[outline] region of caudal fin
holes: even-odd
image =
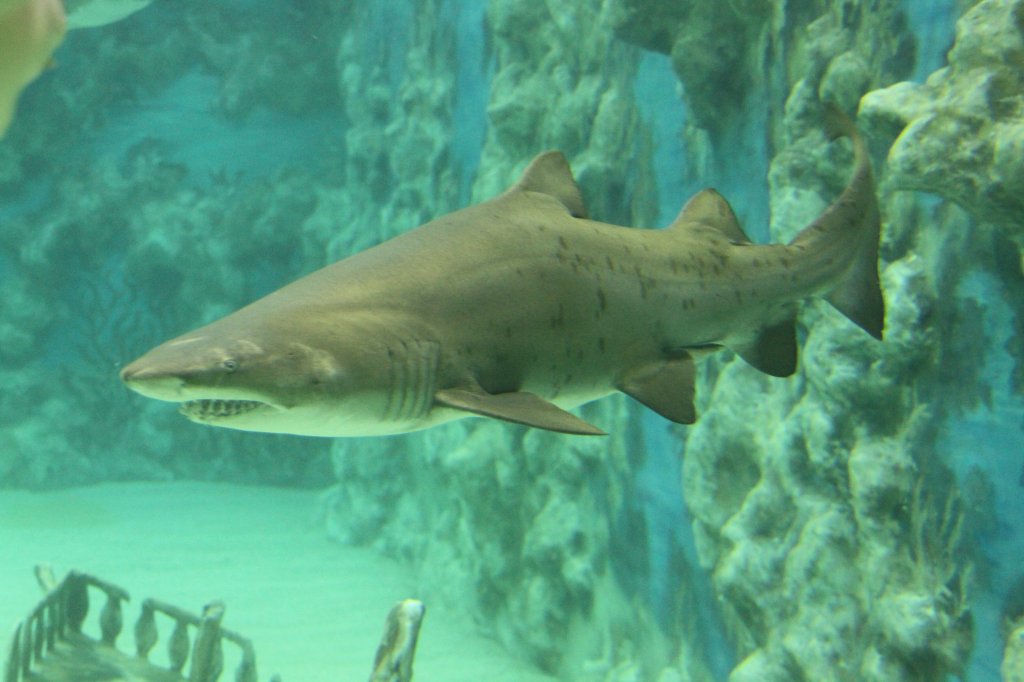
[[[879,283],[879,246],[877,241],[863,248],[844,278],[839,285],[824,298],[845,315],[855,324],[876,339],[882,339],[882,329],[885,324],[886,314],[886,306]]]
[[[885,313],[878,273],[880,230],[880,217],[876,198],[872,186],[863,207],[862,222],[857,229],[863,230],[865,241],[846,275],[826,298],[840,312],[875,338],[882,339]],[[852,120],[835,103],[825,103],[826,130],[833,139],[842,136],[850,137],[853,142],[855,151],[855,162],[859,168],[865,168],[869,183],[871,178],[870,165],[865,144]]]
[[[877,208],[873,207],[871,213],[862,219],[872,223],[865,227],[871,234],[870,241],[865,243],[846,274],[825,298],[849,319],[877,339],[882,340],[885,313],[884,302],[881,291],[878,273],[878,244],[880,228]]]
[[[853,142],[855,167],[852,179],[842,194],[821,217],[800,233],[791,243],[820,252],[831,251],[832,257],[850,260],[845,272],[823,296],[849,319],[877,339],[882,339],[885,311],[878,275],[878,263],[880,232],[880,218],[867,149],[852,120],[833,103],[824,106],[827,131],[831,138],[847,136]]]

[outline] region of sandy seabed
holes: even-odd
[[[388,609],[401,598],[416,597],[411,571],[368,550],[337,545],[313,521],[320,496],[316,492],[195,483],[110,484],[45,493],[0,491],[0,620],[4,652],[15,623],[29,612],[41,595],[31,570],[38,561],[51,562],[59,579],[69,568],[88,572],[128,589],[133,599],[124,606],[125,625],[117,645],[127,652],[133,646],[132,630],[141,600],[152,596],[198,613],[206,602],[219,598],[227,604],[223,625],[253,640],[261,681],[279,673],[284,682],[367,680]],[[415,675],[417,682],[473,680],[539,682],[551,680],[480,634],[460,612],[426,600],[427,610],[417,652]],[[159,619],[160,637],[153,660],[165,660],[164,645],[171,629],[169,620]],[[86,633],[97,634],[96,616],[103,602],[94,589]],[[230,646],[225,651],[225,679],[233,679],[236,659]]]

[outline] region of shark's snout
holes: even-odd
[[[214,371],[204,367],[200,369],[168,361],[167,357],[161,357],[159,348],[130,363],[120,371],[119,376],[128,388],[146,397],[180,404],[179,412],[190,420],[200,423],[227,426],[242,424],[242,428],[252,428],[263,421],[269,411],[279,411],[283,408],[253,391],[235,387],[219,385],[218,374],[233,373],[235,366],[233,359],[229,369],[222,360]]]
[[[185,383],[181,377],[150,367],[135,362],[128,365],[120,373],[120,378],[130,389],[147,397],[169,401],[181,401],[186,397],[182,394]]]

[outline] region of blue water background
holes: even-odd
[[[105,128],[80,149],[82,154],[123,157],[134,145],[150,136],[164,140],[190,169],[190,180],[200,187],[208,184],[213,174],[225,171],[243,181],[269,176],[285,165],[315,166],[323,161],[324,141],[341,145],[344,134],[332,112],[302,118],[258,107],[238,122],[210,114],[209,103],[215,95],[213,79],[198,70],[186,74],[144,102],[127,105],[111,117]],[[948,423],[941,453],[959,475],[978,465],[995,481],[1000,526],[983,548],[995,566],[992,588],[979,596],[975,609],[976,647],[969,671],[969,680],[998,680],[999,643],[997,624],[1000,599],[1021,564],[1014,552],[1024,536],[1024,494],[1020,486],[1023,401],[1005,384],[1010,358],[995,346],[987,369],[994,391],[993,407]],[[681,443],[660,418],[647,414],[643,424],[647,459],[636,479],[636,496],[641,500],[649,532],[650,603],[656,614],[679,581],[669,570],[674,553],[681,552],[695,570],[702,595],[697,601],[710,661],[717,677],[724,679],[734,662],[715,607],[708,576],[700,574],[680,481]],[[688,186],[682,162],[685,113],[668,57],[646,54],[634,88],[638,102],[653,130],[660,224],[668,223],[697,187]],[[447,1],[445,20],[452,22],[458,37],[458,94],[455,106],[459,123],[453,158],[463,172],[462,198],[466,201],[484,137],[491,68],[484,55],[483,2]],[[764,111],[751,105],[750,118],[735,132],[735,157],[746,161],[715,179],[715,185],[732,200],[742,222],[756,241],[767,238],[768,209],[766,176],[769,158],[764,132]],[[907,0],[906,9],[918,40],[919,58],[914,78],[919,81],[941,65],[952,40],[955,0]],[[404,3],[378,3],[377,25],[388,38],[387,66],[390,83],[398,83],[412,18]],[[37,207],[46,202],[46,183],[29,183],[31,193],[0,209],[0,219]],[[995,302],[994,283],[980,275],[967,279],[960,294],[965,297]],[[991,324],[1009,331],[1008,311],[993,307]],[[58,63],[74,63],[73,39],[56,54]],[[161,2],[126,21],[153,21]],[[270,0],[253,0],[245,5],[262,8]],[[0,255],[0,274],[6,266]]]

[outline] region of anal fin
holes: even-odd
[[[514,392],[491,394],[481,390],[475,390],[451,388],[439,390],[435,395],[435,401],[438,405],[528,426],[562,433],[578,435],[606,435],[605,432],[552,403],[532,393],[524,392]]]
[[[667,419],[680,424],[693,424],[696,420],[696,409],[694,403],[696,372],[694,360],[688,353],[682,356],[653,362],[633,368],[625,373],[616,384],[616,388]]]
[[[791,318],[762,328],[752,342],[739,346],[732,346],[733,350],[749,364],[760,371],[775,377],[787,377],[796,372],[798,349],[796,335],[795,320]]]

